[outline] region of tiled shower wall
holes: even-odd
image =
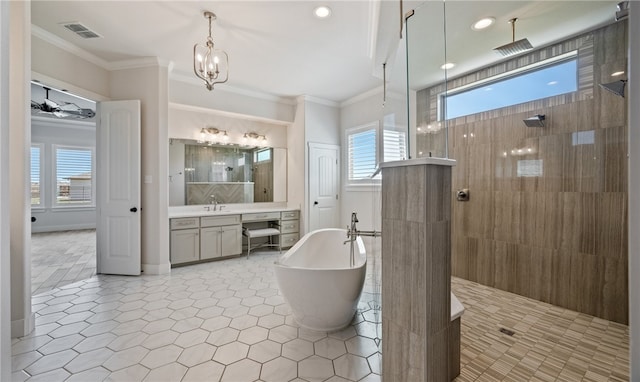
[[[451,88],[568,51],[578,49],[579,87],[578,92],[448,121],[448,157],[458,160],[453,172],[453,190],[469,188],[470,201],[452,203],[452,275],[620,323],[628,324],[627,251],[627,101],[602,89],[596,84],[616,81],[611,72],[626,69],[627,37],[627,22],[620,22],[450,82]],[[432,123],[441,86],[417,92],[419,122]],[[419,134],[416,139],[418,151],[425,155],[444,156],[445,129],[435,134]],[[542,128],[527,128],[522,120],[535,114],[546,114],[546,126]]]

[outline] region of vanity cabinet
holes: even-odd
[[[241,254],[242,250],[241,243],[241,228],[240,215],[227,215],[225,216],[215,216],[180,218],[171,218],[170,249],[170,259],[172,266],[182,264]]]
[[[233,214],[195,214],[199,216],[175,217],[170,217],[170,261],[172,266],[195,263],[201,261],[208,261],[226,257],[240,255],[243,251],[243,229],[277,228],[280,232],[276,232],[270,239],[269,244],[276,246],[280,245],[283,250],[291,247],[300,239],[300,215],[299,210],[277,210],[257,211],[256,210]],[[261,240],[268,240],[265,236],[254,243],[259,245]]]
[[[171,219],[170,226],[171,230],[170,237],[170,259],[172,264],[191,262],[199,260],[200,256],[200,240],[199,217],[185,218]]]
[[[282,248],[289,248],[293,246],[299,239],[299,232],[300,228],[299,219],[299,213],[298,209],[293,211],[282,211],[280,214],[280,232],[281,230],[280,240]]]
[[[200,259],[202,260],[234,255],[242,253],[241,242],[241,232],[240,215],[229,215],[231,216],[209,217],[202,217],[200,225]]]

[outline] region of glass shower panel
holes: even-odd
[[[409,103],[409,145],[413,158],[428,157],[448,158],[448,136],[447,121],[443,118],[445,105],[441,102],[442,96],[446,92],[447,74],[446,27],[446,5],[444,1],[426,1],[415,8],[412,16],[408,17],[406,22],[407,80],[407,88]]]
[[[382,129],[381,134],[381,143],[380,162],[385,162],[409,159],[409,139],[410,135],[409,128],[409,105],[411,101],[408,96],[407,87],[406,29],[404,29],[402,38],[398,42],[397,50],[391,54],[387,62],[385,69],[386,84],[382,111],[381,122]]]

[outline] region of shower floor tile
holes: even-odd
[[[350,327],[338,332],[320,333],[300,328],[293,319],[290,309],[279,294],[271,265],[278,255],[275,251],[255,252],[249,260],[243,257],[173,269],[170,275],[130,277],[100,275],[39,294],[33,298],[37,329],[31,335],[12,341],[13,380],[158,380],[187,381],[353,381],[380,382],[380,312],[371,307],[378,307],[379,275],[370,274],[375,262],[371,261],[359,309]],[[581,314],[459,279],[453,278],[452,290],[467,309],[462,318],[461,374],[456,381],[601,380],[623,381],[628,379],[628,327]],[[512,336],[500,332],[501,327],[514,332]]]

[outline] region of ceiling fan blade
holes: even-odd
[[[58,110],[53,112],[52,114],[59,118],[63,118],[69,116],[69,114],[67,112],[61,111],[58,109]]]
[[[43,104],[52,109],[56,109],[59,108],[59,105],[55,102],[48,99],[45,99]]]
[[[42,110],[42,106],[41,104],[34,101],[31,101],[31,109],[38,110]]]

